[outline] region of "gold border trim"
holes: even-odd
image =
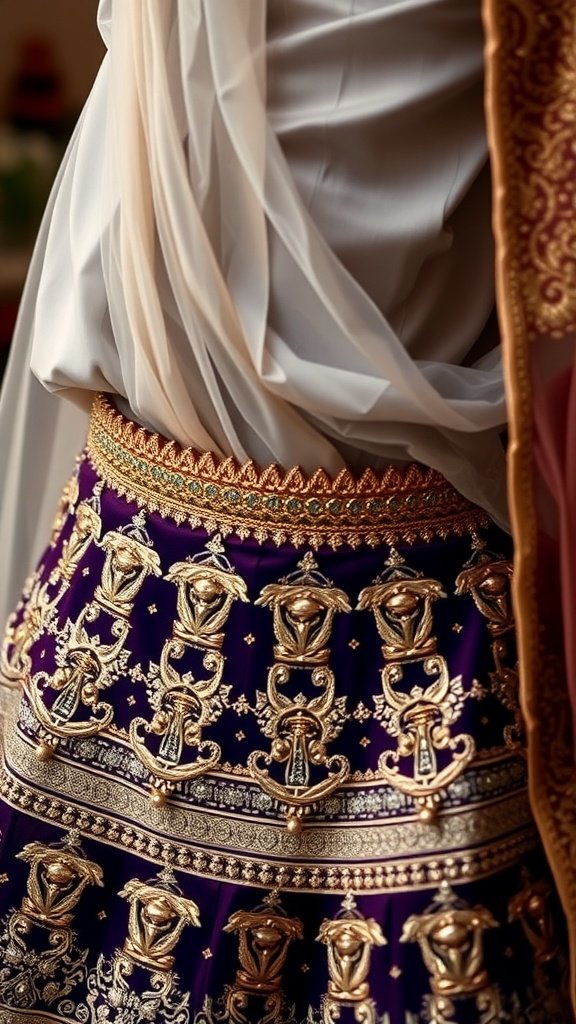
[[[0,1024],[38,1024],[46,1024],[46,1022],[53,1022],[53,1024],[78,1024],[78,1021],[70,1017],[52,1013],[48,1011],[36,1011],[28,1009],[24,1010],[18,1009],[3,1003],[0,1003]]]
[[[299,836],[290,835],[282,824],[202,810],[187,810],[180,806],[155,809],[145,794],[139,794],[119,780],[87,771],[58,759],[47,764],[37,759],[31,746],[16,729],[8,729],[5,738],[7,756],[0,768],[0,794],[7,803],[27,814],[66,828],[76,828],[88,837],[122,849],[127,849],[156,864],[169,860],[176,869],[212,879],[265,888],[276,885],[287,891],[331,892],[352,886],[357,891],[384,893],[436,887],[441,878],[467,880],[488,875],[511,865],[537,844],[527,797],[514,791],[510,796],[444,814],[434,826],[413,818],[380,824],[368,821],[352,825],[310,826]]]
[[[494,181],[494,223],[497,257],[497,291],[510,425],[509,468],[509,495],[516,552],[513,591],[518,638],[521,701],[527,725],[530,796],[534,814],[565,911],[569,933],[572,1000],[576,1009],[576,877],[573,855],[576,817],[573,795],[576,776],[570,726],[572,714],[565,688],[565,670],[559,650],[562,638],[547,633],[548,623],[562,616],[554,594],[538,579],[551,556],[539,549],[537,466],[535,456],[533,345],[556,345],[574,331],[576,312],[575,268],[576,234],[573,203],[565,203],[575,180],[574,84],[576,73],[576,12],[573,0],[483,0],[487,42],[487,120]]]
[[[271,539],[278,545],[288,541],[297,546],[307,544],[314,548],[326,543],[334,548],[344,544],[374,546],[468,534],[491,524],[488,515],[465,499],[437,471],[414,464],[402,469],[390,466],[380,475],[367,468],[358,479],[344,469],[333,479],[321,468],[310,476],[297,467],[284,471],[274,464],[260,471],[252,461],[240,466],[232,457],[220,461],[211,453],[199,453],[190,448],[182,448],[131,422],[115,409],[107,397],[99,394],[93,402],[87,445],[87,457],[98,475],[117,493],[179,523],[227,535],[233,533],[243,539],[252,536],[260,542]]]

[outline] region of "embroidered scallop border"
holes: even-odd
[[[220,461],[211,453],[199,453],[190,448],[184,449],[138,426],[117,412],[106,397],[98,394],[92,408],[86,454],[93,467],[106,484],[128,500],[137,501],[150,511],[211,533],[234,534],[243,539],[253,537],[261,543],[269,539],[278,545],[289,542],[296,546],[329,547],[406,543],[469,534],[490,524],[488,515],[465,499],[437,472],[413,463],[404,469],[389,467],[379,475],[368,469],[357,479],[346,469],[333,478],[320,469],[308,476],[298,467],[283,472],[276,464],[260,471],[252,461],[240,466],[231,457]]]

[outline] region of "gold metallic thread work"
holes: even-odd
[[[224,629],[234,600],[248,601],[246,584],[230,565],[219,536],[206,543],[205,550],[185,561],[173,564],[165,578],[177,586],[177,619],[173,622],[172,634],[164,643],[159,666],[151,665],[148,681],[149,701],[155,713],[150,723],[141,717],[134,718],[130,727],[130,742],[135,753],[152,775],[152,800],[160,806],[178,784],[203,774],[219,762],[221,750],[217,743],[203,738],[203,730],[217,721],[228,702],[229,686],[223,684],[224,658],[220,651],[224,638]],[[179,671],[176,665],[193,657],[196,651],[201,663],[193,670]],[[157,753],[148,750],[146,734],[159,737]],[[185,757],[186,747],[195,750],[195,757]]]
[[[152,971],[169,972],[174,964],[173,952],[186,925],[200,926],[199,909],[193,901],[183,896],[170,869],[166,869],[152,882],[143,882],[137,879],[131,879],[118,894],[127,900],[130,906],[129,923],[129,934],[124,944],[122,955]]]
[[[172,815],[153,806],[146,795],[121,777],[60,757],[55,765],[39,761],[18,727],[9,727],[4,736],[6,755],[0,770],[0,795],[7,804],[42,821],[80,829],[86,836],[141,855],[160,866],[167,857],[184,872],[240,885],[268,889],[276,885],[286,891],[328,893],[350,888],[358,892],[390,893],[419,888],[436,888],[440,879],[473,880],[509,867],[535,848],[536,841],[527,797],[517,786],[497,801],[488,789],[482,801],[451,809],[432,824],[410,818],[356,821],[347,826],[313,822],[297,837],[274,821],[257,821],[238,810],[231,813],[232,800],[226,800],[227,811],[215,812],[180,802]],[[116,746],[111,751],[114,765],[120,752]],[[230,780],[230,797],[236,790],[234,780]]]
[[[345,698],[336,697],[335,675],[327,665],[330,653],[328,646],[335,613],[352,611],[347,596],[320,573],[313,555],[309,551],[298,564],[298,570],[274,584],[265,587],[256,603],[273,608],[276,643],[274,651],[276,661],[269,671],[266,694],[257,693],[256,714],[264,734],[272,740],[271,752],[255,751],[249,755],[247,763],[250,773],[263,789],[287,808],[288,828],[293,831],[300,831],[304,813],[314,802],[325,798],[342,784],[350,770],[349,762],[343,755],[327,753],[327,744],[338,735],[345,721]],[[269,773],[274,763],[285,765],[284,779],[281,783]]]
[[[498,991],[491,986],[485,966],[482,935],[485,930],[497,927],[498,923],[487,909],[481,906],[471,907],[458,897],[446,881],[440,885],[433,903],[423,914],[413,915],[405,922],[400,942],[418,942],[426,966],[430,973],[432,995],[429,1002],[432,1020],[437,1024],[452,1024],[451,1017],[456,1014],[453,998],[474,998],[481,1024],[497,1024],[502,1018]]]
[[[303,925],[299,919],[288,917],[281,905],[278,892],[274,891],[253,911],[236,911],[229,919],[223,931],[238,934],[240,966],[234,982],[227,990],[225,997],[228,1020],[234,1024],[250,1024],[255,1020],[253,1003],[256,1002],[259,1011],[258,1024],[276,1024],[280,1019],[284,1005],[284,995],[282,991],[282,975],[291,941],[303,938]]]
[[[99,611],[96,605],[87,605],[74,623],[69,621],[59,637],[57,647],[57,660],[58,668],[52,677],[42,671],[26,678],[25,687],[35,713],[43,729],[41,742],[56,746],[58,738],[90,736],[102,731],[113,719],[113,706],[100,699],[102,691],[109,688],[122,672],[128,655],[124,648],[130,625],[122,620],[115,620],[111,627],[112,643],[102,643],[99,636],[91,636],[87,627],[99,617]],[[57,690],[58,695],[50,707],[45,703],[44,694],[49,689]]]
[[[286,541],[315,548],[325,543],[331,546],[407,542],[464,534],[489,524],[488,516],[463,498],[437,472],[414,464],[403,470],[391,466],[380,476],[367,469],[358,480],[345,469],[333,479],[320,469],[309,477],[298,468],[284,471],[274,465],[260,471],[252,462],[240,466],[231,458],[220,461],[210,453],[200,453],[180,447],[142,429],[119,414],[102,394],[93,403],[86,455],[106,485],[152,512],[224,535],[253,536],[260,541],[271,539],[278,545]]]
[[[386,941],[379,923],[372,918],[367,919],[359,912],[353,894],[349,893],[343,900],[342,908],[335,918],[323,921],[317,939],[327,946],[329,979],[327,992],[323,1005],[323,1023],[329,1024],[340,1019],[342,1007],[353,1007],[355,1019],[360,1024],[376,1024],[376,1006],[371,998],[368,978],[373,947],[386,945]]]
[[[431,635],[433,625],[432,602],[446,596],[439,581],[425,578],[404,564],[404,559],[392,548],[385,572],[372,584],[361,591],[357,606],[359,610],[371,610],[374,614],[379,634],[384,641],[382,652],[386,660],[402,660],[421,657],[436,652],[436,638]]]
[[[85,976],[84,965],[88,952],[76,949],[73,925],[76,909],[84,891],[90,885],[103,886],[103,874],[100,866],[87,859],[80,845],[79,832],[71,831],[61,843],[49,845],[38,842],[28,843],[16,857],[29,865],[29,874],[20,908],[9,915],[6,929],[0,937],[0,1000],[8,1005],[27,1006],[36,1001],[51,1003],[69,993],[75,984]]]
[[[404,564],[404,559],[392,548],[385,571],[359,595],[358,609],[372,611],[380,637],[385,641],[382,650],[385,662],[381,672],[382,694],[374,697],[374,716],[397,743],[396,749],[383,751],[379,759],[379,771],[386,781],[413,799],[423,820],[431,820],[438,811],[441,791],[455,781],[471,761],[475,753],[475,740],[468,734],[452,735],[451,728],[459,719],[467,696],[460,677],[450,678],[446,659],[437,653],[437,641],[433,634],[433,602],[446,597],[439,580],[424,578]],[[408,666],[417,673],[409,687],[404,686],[404,676]],[[412,762],[411,774],[400,771],[402,761]],[[440,765],[439,756],[446,752],[450,758]]]

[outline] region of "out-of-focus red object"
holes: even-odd
[[[13,78],[8,96],[7,111],[7,118],[12,125],[18,129],[28,131],[44,131],[51,134],[59,131],[67,113],[63,80],[52,45],[49,39],[39,36],[29,36],[22,40],[18,64]]]

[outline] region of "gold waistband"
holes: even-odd
[[[343,544],[373,546],[467,534],[490,523],[488,515],[465,499],[437,472],[414,463],[402,469],[391,466],[379,474],[366,469],[359,478],[344,469],[333,479],[322,468],[309,476],[297,467],[286,471],[273,464],[262,471],[251,461],[240,466],[233,458],[223,459],[180,446],[142,428],[119,413],[105,396],[97,395],[92,408],[86,456],[105,483],[126,498],[175,521],[226,535],[233,533],[240,537],[316,547],[325,544],[335,548]]]

